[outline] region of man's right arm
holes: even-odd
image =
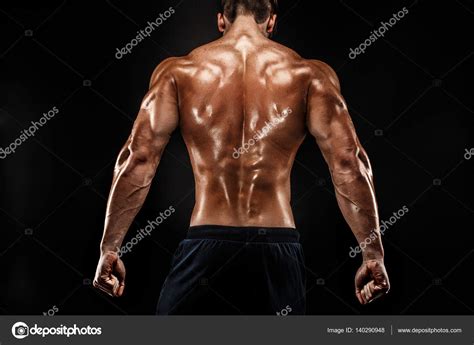
[[[359,243],[369,242],[362,251],[363,263],[356,275],[356,295],[361,304],[365,304],[388,292],[389,284],[383,261],[384,255],[379,228],[379,220],[371,167],[368,157],[359,140],[349,114],[344,100],[340,93],[339,82],[335,73],[330,67],[321,62],[314,61],[312,64],[314,75],[308,90],[307,126],[309,131],[315,138],[329,167],[335,189],[337,201],[343,215]]]
[[[103,236],[100,249],[101,254],[94,281],[94,286],[113,296],[121,296],[124,290],[125,282],[125,267],[119,256],[122,242],[130,226],[143,204],[147,195],[164,150],[172,133],[178,127],[179,117],[176,85],[172,72],[171,74],[173,59],[168,59],[160,64],[152,77],[149,90],[142,103],[131,134],[119,155],[115,168],[113,180],[108,202]]]

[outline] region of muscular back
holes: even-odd
[[[384,254],[378,227],[378,214],[370,162],[357,136],[345,103],[340,93],[339,83],[333,70],[322,62],[302,59],[294,52],[267,39],[263,30],[270,32],[274,24],[275,16],[265,24],[257,25],[252,16],[239,15],[230,26],[224,15],[219,15],[218,24],[224,38],[199,48],[184,58],[171,58],[160,64],[153,75],[149,91],[143,101],[131,134],[117,160],[108,206],[101,248],[102,253],[94,285],[115,296],[123,294],[125,271],[117,254],[126,233],[147,195],[164,150],[174,129],[180,128],[190,155],[196,184],[196,203],[190,225],[215,225],[271,227],[295,227],[290,205],[290,173],[296,153],[307,131],[314,137],[329,167],[339,208],[360,244],[369,237],[374,240],[363,249],[364,261],[355,278],[356,294],[361,304],[365,304],[385,294],[390,287],[383,263]]]
[[[311,69],[296,53],[263,37],[256,39],[246,36],[230,39],[222,39],[199,48],[185,58],[175,61],[175,77],[179,98],[179,125],[190,155],[196,183],[196,203],[190,225],[212,224],[242,226],[260,226],[295,227],[290,205],[290,174],[295,155],[306,133],[306,99]]]
[[[343,100],[339,93],[337,77],[329,67],[321,62],[303,59],[291,50],[260,35],[240,34],[226,34],[220,39],[197,49],[185,57],[168,59],[158,66],[152,78],[150,90],[144,100],[130,139],[118,162],[118,171],[122,160],[136,175],[144,191],[148,190],[159,160],[173,129],[180,128],[190,156],[196,184],[196,201],[190,225],[207,225],[289,227],[295,226],[290,204],[290,174],[296,153],[307,131],[315,136],[331,168],[336,147],[348,153],[351,164],[356,164],[357,139]]]

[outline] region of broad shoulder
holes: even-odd
[[[306,62],[310,68],[312,80],[315,82],[324,84],[329,82],[333,85],[338,89],[340,88],[340,83],[337,74],[331,66],[324,62],[319,60],[308,59]]]
[[[190,60],[188,56],[181,57],[169,57],[164,60],[157,66],[152,74],[150,81],[150,87],[155,84],[161,80],[174,80],[176,76],[179,71],[179,69],[188,64]]]

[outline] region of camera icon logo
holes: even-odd
[[[29,329],[28,325],[23,322],[16,322],[12,327],[12,334],[15,338],[20,339],[22,339],[28,336],[29,334]]]

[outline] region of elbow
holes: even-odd
[[[146,149],[133,150],[126,146],[121,154],[115,170],[117,175],[121,177],[129,180],[135,185],[144,187],[150,185],[155,173],[156,167],[156,160],[153,156],[152,152]]]
[[[142,172],[146,172],[153,169],[154,166],[157,159],[151,150],[145,148],[141,148],[137,150],[131,150],[128,160],[128,170],[132,171],[137,170]]]
[[[372,175],[368,159],[364,151],[357,147],[349,149],[339,153],[333,159],[331,171],[335,185],[342,185],[366,181],[371,178]]]
[[[118,172],[126,170],[131,167],[133,167],[149,163],[150,159],[149,153],[144,150],[136,151],[131,149],[130,145],[126,145],[121,151],[118,157],[115,167],[115,171]]]
[[[141,149],[139,150],[131,151],[130,153],[129,160],[128,158],[130,166],[144,166],[152,164],[153,160],[152,158],[152,154],[149,150],[145,149]]]
[[[377,217],[377,208],[375,200],[375,194],[370,167],[367,157],[362,149],[346,150],[334,159],[333,166],[331,173],[338,201],[343,203],[346,210],[349,208],[353,214],[360,213],[372,217]]]

